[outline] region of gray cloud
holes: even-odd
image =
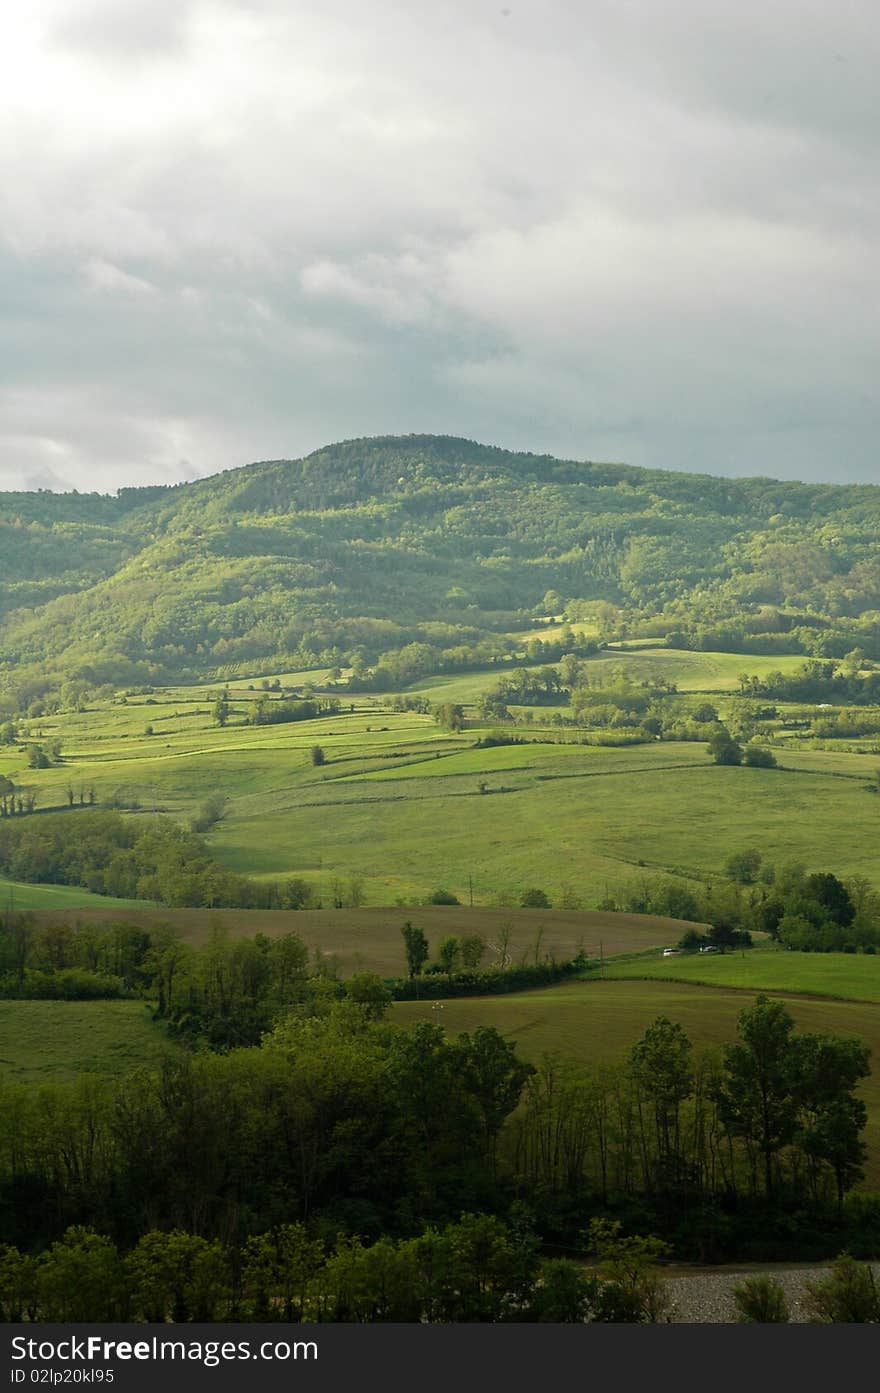
[[[185,0],[103,0],[65,0],[64,4],[49,8],[46,36],[47,46],[98,62],[116,61],[142,63],[184,51],[192,6]]]
[[[513,5],[337,0],[202,0],[191,5],[35,0],[11,32],[2,67],[0,274],[4,320],[0,361],[0,486],[106,487],[207,473],[252,459],[294,455],[349,435],[418,430],[463,434],[507,446],[672,468],[880,481],[877,459],[877,126],[872,107],[880,24],[868,3],[781,0],[776,4],[654,6],[649,0],[545,0]]]

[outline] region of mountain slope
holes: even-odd
[[[88,683],[124,682],[209,673],[225,665],[289,656],[333,663],[360,651],[364,659],[414,640],[467,645],[522,622],[551,589],[566,599],[606,600],[644,615],[665,613],[672,625],[695,617],[709,623],[773,608],[795,612],[767,623],[778,628],[843,620],[870,635],[876,626],[860,617],[880,609],[880,487],[790,484],[768,479],[723,479],[514,453],[449,437],[412,436],[356,440],[329,447],[301,460],[261,462],[177,487],[121,490],[118,495],[0,494],[0,684],[22,690],[71,679]]]

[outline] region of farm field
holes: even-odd
[[[690,926],[679,920],[653,916],[592,911],[578,912],[436,906],[300,911],[177,909],[146,909],[142,906],[124,914],[125,921],[146,927],[158,923],[170,923],[185,940],[196,945],[206,942],[215,928],[224,928],[231,937],[261,933],[271,938],[294,931],[312,951],[334,958],[342,976],[367,969],[385,977],[406,975],[401,927],[409,919],[423,929],[433,947],[445,936],[480,933],[490,945],[497,944],[499,932],[506,926],[510,932],[509,951],[514,961],[530,953],[541,930],[540,951],[560,959],[572,958],[582,948],[590,959],[637,952],[675,941]],[[35,915],[38,924],[87,920],[105,924],[124,916],[104,907],[87,912],[69,909],[64,912],[42,911]],[[498,952],[489,947],[484,961],[487,966],[498,959]]]
[[[554,1053],[586,1063],[619,1061],[659,1015],[681,1024],[696,1048],[717,1047],[735,1039],[738,1014],[754,1002],[755,992],[664,981],[622,981],[596,978],[592,980],[566,983],[545,989],[508,996],[444,1000],[440,1011],[430,1001],[398,1003],[392,1007],[391,1020],[401,1024],[439,1020],[449,1035],[471,1032],[480,1025],[491,1025],[517,1044],[521,1056],[536,1064],[545,1053]],[[865,1187],[880,1186],[880,1006],[867,1002],[847,1002],[786,996],[785,1005],[795,1019],[797,1030],[861,1037],[872,1049],[873,1071],[860,1089],[870,1115],[864,1137],[868,1150]]]
[[[524,889],[538,885],[556,902],[565,894],[593,904],[634,874],[663,871],[701,880],[720,873],[729,851],[756,844],[769,861],[799,860],[809,867],[880,881],[880,798],[868,796],[878,758],[836,750],[779,750],[779,770],[716,768],[702,743],[661,742],[619,748],[582,744],[579,732],[546,725],[547,709],[515,733],[529,743],[474,750],[474,742],[487,726],[445,731],[429,715],[391,710],[393,697],[353,696],[337,715],[287,725],[255,726],[243,723],[262,686],[238,678],[231,684],[232,715],[223,729],[211,717],[216,686],[159,689],[32,721],[3,756],[3,772],[36,795],[38,811],[87,801],[93,789],[98,807],[119,807],[142,819],[162,811],[186,823],[213,795],[225,798],[224,817],[206,837],[213,853],[236,871],[263,878],[303,877],[327,905],[333,880],[357,878],[367,905],[422,901],[440,885],[478,904],[516,903]],[[736,691],[738,673],[787,664],[785,660],[643,648],[590,660],[648,665],[692,691]],[[432,679],[416,687],[434,700],[473,700],[499,677],[492,671]],[[18,907],[95,903],[86,892],[64,887],[30,887],[14,894]],[[61,741],[62,763],[43,770],[27,768],[27,741]],[[310,752],[316,743],[325,751],[325,765],[314,768]],[[282,674],[286,683],[309,674]]]
[[[151,1005],[140,1001],[87,1001],[1,1000],[0,1005],[0,1072],[7,1081],[32,1084],[69,1082],[86,1074],[120,1076],[137,1067],[155,1065],[163,1055],[182,1048],[169,1040],[161,1026],[150,1020]]]
[[[249,806],[243,799],[210,838],[218,857],[240,871],[269,875],[284,870],[315,873],[319,866],[343,868],[365,878],[368,900],[395,900],[445,885],[463,898],[471,876],[478,903],[537,884],[557,899],[566,883],[589,903],[641,869],[682,873],[700,879],[721,871],[729,850],[757,844],[768,861],[800,860],[809,866],[880,881],[880,839],[851,832],[878,818],[880,807],[866,796],[867,782],[804,771],[717,768],[707,762],[700,745],[659,745],[612,752],[573,747],[537,752],[529,746],[470,752],[413,764],[399,777],[389,771],[277,794],[275,806],[280,818],[266,818],[265,799]]]
[[[82,888],[63,885],[37,884],[10,880],[0,876],[0,912],[4,912],[11,907],[17,911],[45,910],[61,912],[73,907],[79,910],[95,910],[102,913],[112,910],[115,917],[119,917],[119,912],[135,908],[144,909],[144,902],[94,894]]]
[[[805,661],[801,655],[772,656],[674,650],[648,642],[637,646],[612,647],[582,661],[587,674],[598,674],[613,667],[622,669],[631,680],[664,679],[675,683],[683,693],[734,694],[739,692],[741,673],[763,677],[772,671],[793,672]],[[504,661],[488,671],[434,676],[413,684],[412,690],[423,693],[437,701],[475,702],[517,663]],[[548,629],[521,636],[547,639],[558,635]]]
[[[880,956],[859,954],[787,952],[783,950],[752,951],[713,955],[683,955],[679,957],[647,957],[607,965],[604,970],[605,978],[620,980],[647,979],[698,983],[717,988],[742,988],[770,992],[787,992],[834,997],[846,1000],[880,1003]]]

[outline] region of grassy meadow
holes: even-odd
[[[609,979],[630,981],[642,979],[700,985],[719,989],[732,988],[762,991],[772,994],[781,992],[835,998],[846,1001],[880,1004],[880,956],[859,954],[790,952],[783,949],[732,952],[721,955],[688,954],[672,957],[643,957],[607,964],[603,975]]]
[[[220,793],[226,800],[224,817],[207,836],[214,855],[237,871],[259,877],[300,876],[313,884],[324,903],[332,903],[332,881],[357,878],[368,906],[419,903],[440,885],[479,905],[516,904],[523,889],[538,885],[550,895],[595,904],[606,891],[645,869],[701,879],[720,873],[728,852],[756,844],[770,861],[800,860],[810,867],[880,881],[880,798],[868,796],[878,758],[836,749],[779,749],[780,769],[719,768],[712,764],[702,743],[666,743],[615,748],[586,743],[582,732],[548,724],[551,710],[535,708],[533,724],[516,729],[526,744],[474,750],[481,729],[471,706],[500,676],[493,670],[434,678],[413,688],[433,701],[464,702],[469,726],[460,733],[441,729],[430,715],[392,710],[392,697],[341,694],[341,713],[291,725],[255,726],[246,723],[262,685],[240,679],[230,684],[232,712],[224,729],[212,720],[215,686],[179,687],[117,697],[90,708],[31,720],[2,757],[1,771],[36,794],[38,811],[90,799],[145,819],[160,810],[186,822],[206,799]],[[803,660],[643,648],[602,654],[588,665],[626,664],[636,676],[664,676],[695,693],[736,693],[739,673],[796,665]],[[15,887],[15,903],[23,907],[95,903],[85,891]],[[63,762],[43,770],[27,768],[28,742],[61,740]],[[326,677],[322,672],[278,674],[283,687]],[[310,749],[320,743],[325,765],[314,767]]]
[[[58,915],[71,908],[94,911],[100,914],[113,910],[115,918],[120,912],[143,907],[145,902],[94,894],[79,887],[63,885],[33,884],[13,880],[0,876],[0,913],[10,909],[18,911],[46,910]]]
[[[163,1055],[180,1049],[151,1018],[152,1006],[140,1001],[84,1001],[0,1000],[0,1072],[9,1081],[36,1085],[48,1082],[66,1082],[88,1073],[105,1077],[122,1076],[137,1067],[155,1065]]]

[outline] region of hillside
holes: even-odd
[[[750,636],[742,651],[842,653],[856,645],[880,657],[880,562],[875,549],[880,520],[880,487],[789,484],[761,478],[731,480],[514,453],[448,437],[412,436],[347,441],[300,460],[258,463],[180,486],[120,490],[118,496],[38,493],[0,494],[0,546],[4,560],[0,605],[0,683],[10,712],[64,683],[88,687],[226,674],[268,662],[280,667],[367,663],[417,641],[435,650],[434,670],[455,667],[451,652],[464,649],[485,659],[511,649],[511,635],[532,625],[534,616],[563,605],[577,618],[578,600],[599,609],[616,628],[660,616],[652,632],[687,629],[681,644],[737,650],[737,634]]]

